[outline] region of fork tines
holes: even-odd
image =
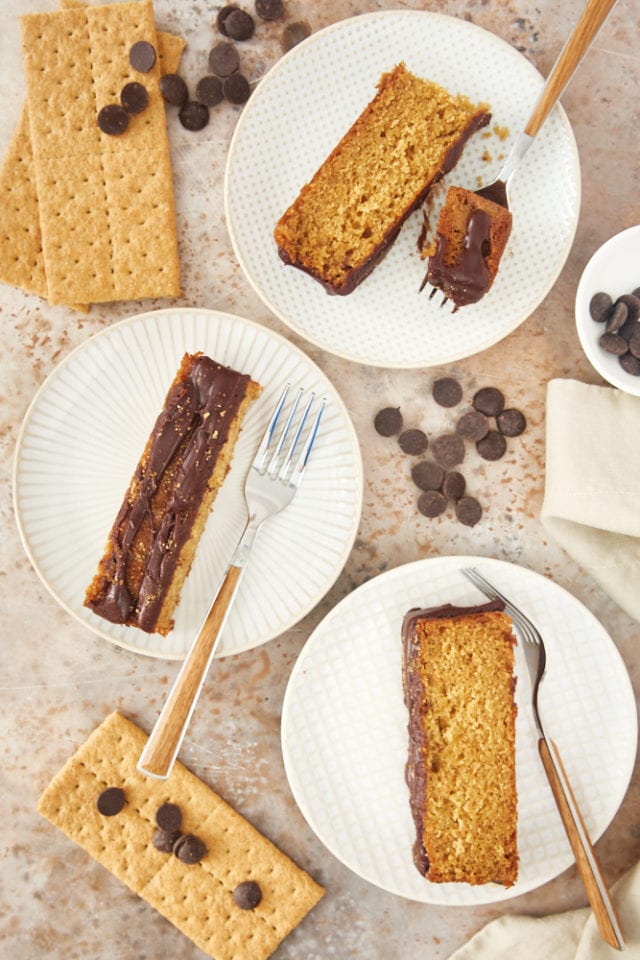
[[[442,307],[449,301],[449,297],[445,294],[443,292],[440,288],[430,284],[428,280],[428,273],[426,273],[420,285],[418,292],[420,293],[426,286],[430,286],[430,291],[428,299],[432,300],[437,291],[443,293],[443,298],[439,306]]]
[[[285,406],[291,385],[286,384],[267,427],[251,467],[261,474],[267,474],[271,477],[297,486],[300,482],[314,444],[326,402],[326,398],[322,398],[314,418],[310,416],[317,395],[312,391],[304,406],[302,402],[305,391],[301,387],[297,392],[285,420]]]

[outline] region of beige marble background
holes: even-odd
[[[326,960],[331,957],[394,960],[416,955],[441,960],[488,920],[507,912],[545,913],[583,905],[587,901],[575,868],[530,894],[493,907],[436,908],[402,900],[369,885],[342,866],[319,842],[296,808],[284,775],[279,736],[281,703],[290,670],[309,633],[333,605],[355,587],[381,571],[420,557],[462,553],[482,554],[520,563],[548,576],[572,592],[604,623],[623,656],[637,693],[640,688],[640,626],[621,611],[571,559],[547,539],[538,519],[544,487],[545,383],[553,376],[601,382],[581,352],[574,326],[573,302],[579,274],[595,249],[611,235],[640,221],[638,145],[640,69],[637,0],[620,0],[563,99],[578,142],[583,182],[582,209],[575,242],[556,285],[534,314],[503,342],[479,355],[437,370],[389,371],[352,365],[292,337],[339,387],[353,417],[362,448],[365,471],[364,509],[356,543],[342,575],[323,602],[299,625],[265,647],[216,663],[183,748],[184,761],[328,888],[327,897],[277,951],[278,960]],[[3,534],[0,543],[0,753],[0,957],[117,960],[197,959],[202,952],[38,816],[34,809],[41,789],[80,742],[116,706],[149,730],[178,666],[129,654],[94,636],[60,609],[36,576],[22,550],[12,514],[11,462],[19,425],[36,388],[69,351],[112,320],[165,304],[161,302],[104,305],[82,316],[1,285],[0,475]],[[429,384],[443,373],[459,377],[467,397],[481,384],[504,385],[510,402],[526,411],[530,428],[502,461],[473,467],[473,486],[489,510],[476,528],[464,528],[447,515],[430,522],[416,514],[406,458],[374,433],[371,416],[383,405],[401,403],[408,418],[426,416]],[[227,105],[201,135],[181,131],[174,114],[170,121],[185,296],[175,303],[233,311],[286,333],[251,290],[234,259],[225,224],[222,181],[228,142],[241,110]],[[547,74],[583,4],[577,0],[437,0],[393,2],[366,0],[285,0],[289,20],[307,18],[315,31],[338,19],[376,9],[420,8],[466,18],[502,36]],[[52,0],[0,1],[0,152],[5,152],[24,97],[17,12],[55,8]],[[221,4],[156,0],[157,24],[188,39],[182,72],[194,84],[216,35],[210,26]],[[640,855],[640,779],[637,766],[628,794],[597,848],[607,879],[613,883]],[[242,47],[243,66],[254,80],[278,59],[281,25],[260,23],[255,39]]]

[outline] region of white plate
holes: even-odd
[[[413,73],[440,83],[450,91],[490,105],[494,123],[509,132],[504,142],[494,133],[485,139],[481,130],[469,142],[458,165],[435,190],[429,218],[434,229],[447,182],[476,189],[479,175],[485,184],[496,175],[511,144],[526,122],[544,82],[539,73],[520,53],[493,34],[463,20],[421,11],[386,11],[344,20],[311,36],[281,59],[262,80],[244,109],[230,146],[225,184],[227,222],[235,252],[248,279],[270,309],[297,332],[328,351],[362,363],[389,367],[416,368],[446,363],[479,352],[506,336],[528,317],[553,285],[568,255],[577,224],[580,200],[580,173],[575,139],[564,111],[557,109],[546,123],[513,182],[514,228],[494,287],[484,299],[453,314],[418,289],[427,267],[416,250],[423,219],[421,210],[411,215],[388,255],[356,291],[347,297],[329,296],[315,280],[280,261],[272,233],[278,219],[373,96],[379,76],[403,59]],[[483,151],[491,153],[491,162],[482,159]]]
[[[633,691],[621,657],[601,624],[571,594],[539,574],[502,561],[476,557],[446,557],[417,561],[380,575],[354,591],[329,613],[307,642],[292,672],[283,704],[282,741],[287,776],[298,805],[313,830],[337,858],[363,878],[384,889],[413,900],[437,904],[472,905],[503,900],[522,894],[553,878],[574,861],[540,761],[530,707],[530,685],[521,648],[516,647],[516,697],[518,708],[516,739],[520,869],[518,882],[509,889],[493,884],[482,886],[431,883],[419,874],[411,859],[415,836],[404,772],[408,751],[407,714],[403,699],[401,672],[401,625],[404,614],[413,607],[480,602],[481,596],[459,570],[474,564],[532,617],[544,636],[548,657],[548,674],[541,689],[541,712],[558,746],[593,841],[598,838],[612,819],[622,801],[633,770],[637,738],[637,721]]]
[[[595,252],[585,267],[577,288],[575,310],[577,330],[584,351],[592,366],[611,384],[630,394],[640,397],[640,377],[626,373],[620,365],[618,357],[604,351],[598,341],[604,330],[604,324],[595,322],[590,316],[589,305],[594,294],[601,291],[609,294],[614,301],[621,295],[630,293],[640,286],[640,224],[627,229],[609,239]]]
[[[330,588],[347,560],[358,526],[362,501],[362,463],[356,435],[342,400],[321,371],[303,352],[267,328],[232,315],[199,309],[169,309],[129,318],[96,335],[70,354],[50,375],[29,407],[18,442],[14,470],[14,501],[18,525],[27,554],[47,588],[68,611],[101,636],[135,652],[171,659],[184,657],[220,581],[245,522],[244,477],[281,389],[286,381],[326,396],[328,403],[305,479],[293,503],[265,526],[257,540],[221,640],[220,656],[250,649],[282,633],[304,616]],[[83,606],[84,593],[95,572],[114,517],[184,352],[200,351],[255,378],[265,388],[248,413],[234,453],[232,466],[204,531],[176,613],[174,630],[166,637],[106,622]]]

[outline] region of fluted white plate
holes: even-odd
[[[637,740],[637,720],[633,690],[623,662],[606,630],[583,605],[561,587],[535,572],[498,560],[465,556],[424,559],[386,572],[355,590],[329,613],[309,638],[292,672],[283,704],[282,743],[287,776],[297,803],[313,830],[337,858],[367,881],[405,898],[436,904],[473,905],[504,900],[526,892],[555,877],[574,860],[540,760],[530,705],[530,684],[522,648],[517,644],[515,658],[517,715],[516,746],[518,813],[519,880],[512,886],[431,883],[419,874],[411,859],[415,835],[404,772],[408,752],[407,713],[403,700],[401,672],[401,625],[404,614],[413,607],[483,602],[482,595],[462,576],[461,567],[475,565],[533,619],[544,637],[548,656],[547,675],[540,692],[541,712],[550,734],[558,746],[592,840],[596,840],[612,820],[626,792],[634,766]]]
[[[62,606],[99,635],[133,651],[171,660],[184,657],[215,593],[245,523],[244,477],[285,382],[327,397],[328,402],[304,481],[291,506],[266,524],[256,542],[220,643],[220,656],[247,650],[275,637],[296,623],[322,598],[339,574],[353,545],[362,505],[362,462],[355,431],[339,395],[321,371],[301,350],[265,327],[233,315],[200,309],[168,309],[136,316],[120,322],[89,339],[58,366],[41,387],[27,412],[17,444],[14,473],[14,510],[25,549],[40,578]],[[94,574],[122,498],[184,353],[200,351],[252,377],[264,387],[261,396],[250,408],[234,452],[232,465],[201,539],[176,612],[174,628],[167,637],[108,623],[83,606],[84,593]]]
[[[530,315],[552,287],[568,255],[576,229],[580,203],[580,174],[576,142],[564,111],[558,107],[549,118],[514,179],[512,195],[513,229],[494,287],[484,299],[453,314],[449,307],[440,308],[441,297],[418,292],[426,267],[416,248],[423,221],[421,210],[412,214],[386,257],[350,296],[329,296],[315,280],[280,261],[273,237],[274,225],[374,95],[379,76],[402,60],[414,74],[433,80],[455,94],[466,94],[472,101],[488,103],[505,139],[479,131],[470,139],[457,166],[433,192],[429,205],[429,223],[434,231],[446,185],[455,184],[472,189],[493,179],[516,136],[522,131],[544,82],[542,76],[524,56],[494,34],[463,20],[425,11],[387,11],[358,16],[335,24],[311,36],[283,57],[261,81],[241,115],[228,154],[225,188],[227,222],[235,252],[249,281],[271,310],[304,337],[331,352],[367,364],[414,369],[446,363],[480,352],[506,336]]]

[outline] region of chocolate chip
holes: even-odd
[[[148,104],[149,100],[146,88],[141,84],[137,82],[132,82],[125,84],[121,91],[120,98],[122,106],[130,115],[136,115],[144,111]]]
[[[153,846],[162,853],[172,853],[173,848],[180,836],[180,831],[178,830],[172,832],[168,832],[158,827],[154,832],[152,839]]]
[[[618,335],[624,338],[629,343],[635,331],[640,328],[640,323],[637,321],[629,318],[618,332]]]
[[[254,881],[243,881],[234,888],[233,897],[235,903],[240,909],[247,910],[253,909],[261,902],[262,896],[262,892],[258,883]]]
[[[456,502],[455,508],[457,519],[463,524],[469,526],[474,526],[480,519],[482,515],[482,508],[477,499],[469,496],[464,496]]]
[[[501,391],[493,387],[486,387],[479,390],[473,397],[472,404],[475,409],[488,416],[497,416],[504,408],[504,396]]]
[[[616,301],[616,306],[618,303],[622,303],[627,307],[628,315],[628,319],[632,321],[638,320],[640,316],[640,298],[637,294],[633,293],[631,294],[626,294],[619,297]]]
[[[209,121],[209,110],[207,106],[196,101],[186,101],[180,110],[178,115],[181,123],[187,129],[191,131],[198,131],[206,127]]]
[[[618,332],[627,320],[628,316],[628,309],[625,303],[618,300],[609,315],[606,322],[606,332],[614,334]]]
[[[110,104],[100,109],[98,114],[97,121],[100,128],[104,133],[111,135],[120,135],[126,131],[129,123],[129,116],[125,109],[119,104]]]
[[[458,471],[453,471],[445,475],[442,491],[448,500],[457,501],[463,496],[466,486],[466,481],[464,476]]]
[[[374,428],[381,436],[388,437],[399,433],[402,428],[403,419],[399,408],[387,407],[377,412],[374,419]]]
[[[462,439],[455,434],[444,434],[433,441],[431,445],[432,454],[437,462],[443,467],[448,468],[455,466],[463,461],[465,453],[464,443]]]
[[[456,432],[465,439],[472,441],[477,441],[483,438],[487,433],[489,429],[489,422],[486,416],[477,410],[473,410],[460,417],[456,425]]]
[[[502,433],[495,430],[490,430],[484,438],[476,443],[476,448],[480,456],[485,460],[492,461],[500,459],[506,451],[506,441]]]
[[[447,499],[441,492],[433,490],[427,490],[421,494],[418,499],[417,506],[420,513],[427,517],[434,518],[440,515],[446,510],[447,504]]]
[[[640,324],[636,324],[636,328],[628,341],[629,352],[636,358],[640,358]]]
[[[182,821],[182,813],[179,807],[174,803],[166,802],[160,806],[156,812],[155,818],[157,826],[166,832],[172,832],[179,831]]]
[[[245,103],[249,98],[251,91],[250,85],[247,79],[242,74],[235,72],[223,80],[223,90],[225,98],[231,103],[238,105]]]
[[[148,73],[153,67],[156,61],[156,51],[152,44],[146,41],[138,41],[130,48],[129,55],[129,60],[132,67],[136,70],[143,73]]]
[[[228,16],[233,12],[240,9],[236,6],[238,5],[225,5],[219,12],[216,18],[216,25],[218,29],[224,36],[228,36],[225,24]]]
[[[627,352],[628,348],[628,344],[626,340],[617,334],[609,333],[603,333],[599,339],[599,343],[603,350],[614,355],[620,356]]]
[[[619,357],[619,363],[623,370],[633,376],[640,376],[640,359],[630,353],[628,353]]]
[[[526,419],[520,410],[513,408],[508,408],[498,415],[496,422],[499,430],[505,437],[515,437],[520,435],[526,430]]]
[[[284,5],[283,0],[255,0],[255,9],[256,15],[265,20],[271,21],[281,19],[284,14]]]
[[[411,455],[419,455],[425,452],[429,443],[427,435],[420,429],[415,428],[404,431],[400,436],[398,440],[401,450],[405,453]]]
[[[187,834],[179,837],[173,845],[173,853],[182,862],[188,864],[194,864],[200,861],[206,853],[206,847],[202,840],[195,835]]]
[[[224,99],[222,80],[219,77],[211,75],[204,75],[198,82],[196,88],[196,97],[197,101],[210,107],[215,106]]]
[[[446,377],[437,380],[433,383],[432,390],[433,399],[441,406],[446,407],[452,407],[457,405],[462,398],[462,388],[458,381],[453,378]]]
[[[285,53],[311,35],[311,26],[305,21],[298,21],[289,24],[284,28],[281,39],[281,50]]]
[[[175,73],[173,74],[167,74],[161,77],[159,84],[161,93],[166,102],[172,105],[180,106],[184,103],[188,96],[188,91],[187,86],[182,77]]]
[[[101,792],[96,801],[98,811],[104,816],[110,817],[119,813],[125,805],[126,799],[123,789],[119,787],[109,787]]]
[[[239,41],[243,41],[247,40],[253,35],[255,27],[254,21],[250,14],[239,8],[234,8],[224,17],[224,34],[232,39]]]
[[[444,471],[439,465],[431,461],[423,460],[413,466],[411,473],[412,479],[416,486],[422,490],[439,490],[442,485],[444,477]]]
[[[224,78],[235,72],[239,66],[239,57],[238,52],[234,44],[222,41],[214,46],[210,51],[209,56],[209,65],[211,72],[217,76]]]
[[[596,322],[605,322],[611,309],[613,304],[612,299],[609,294],[602,292],[597,292],[591,299],[589,306],[590,317]]]

